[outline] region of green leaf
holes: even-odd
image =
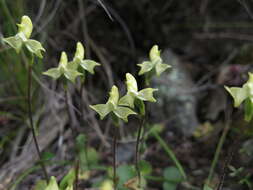
[[[144,160],[140,160],[139,164],[140,170],[143,175],[147,175],[151,174],[152,170],[152,167],[150,163]]]
[[[25,45],[30,52],[34,54],[40,58],[43,58],[42,53],[43,50],[45,53],[45,50],[41,44],[41,43],[35,40],[29,39],[31,40],[28,40],[24,42],[25,44]]]
[[[163,170],[163,174],[164,178],[168,181],[164,182],[163,187],[164,190],[173,190],[177,188],[177,185],[183,181],[184,181],[184,177],[181,174],[178,168],[177,168],[173,166],[165,168],[164,172]],[[172,182],[169,182],[170,181]]]
[[[14,48],[17,53],[19,53],[22,47],[22,42],[23,44],[22,40],[19,35],[16,35],[11,37],[5,38],[3,38],[3,41],[9,45],[13,48]]]
[[[62,74],[62,73],[59,68],[52,68],[50,69],[45,72],[43,72],[43,74],[51,77],[54,79],[58,79]]]
[[[214,189],[210,187],[206,184],[205,183],[203,190],[212,190]]]
[[[145,101],[156,102],[156,100],[153,96],[153,92],[159,90],[157,89],[150,88],[146,88],[142,90],[138,92],[138,93],[137,97],[142,100]]]
[[[103,120],[105,116],[111,112],[112,111],[109,107],[108,104],[98,104],[96,105],[90,105],[90,109],[91,108],[97,112],[100,116],[100,119]]]
[[[123,106],[127,106],[131,108],[134,108],[134,102],[135,98],[128,93],[129,94],[127,94],[121,98],[120,99],[118,104]]]
[[[82,60],[80,63],[81,67],[86,70],[92,74],[94,74],[94,68],[95,66],[99,66],[100,64],[92,60],[87,60],[89,59],[85,60]]]
[[[230,88],[226,86],[225,87],[225,88],[230,94],[233,98],[234,100],[234,107],[239,107],[242,102],[247,98],[247,90],[243,88],[236,87],[232,87]]]
[[[156,73],[159,77],[161,73],[162,73],[167,69],[171,67],[170,65],[166,64],[164,64],[159,61],[160,62],[156,63],[155,70],[156,68]]]
[[[139,71],[138,75],[142,75],[150,71],[154,68],[155,64],[153,62],[147,61],[145,61],[140,64],[136,64],[140,67],[141,67],[140,71]]]
[[[50,180],[49,184],[45,190],[59,190],[59,188],[55,177],[53,175],[50,179]]]
[[[65,70],[64,75],[65,77],[73,83],[75,83],[75,81],[77,77],[82,75],[83,74],[75,70],[73,70],[67,69],[69,70]]]
[[[19,34],[21,31],[26,37],[28,40],[30,37],[33,29],[33,25],[31,19],[27,16],[26,15],[22,17],[21,22],[21,23],[16,25],[18,25],[18,30]]]
[[[45,190],[47,186],[47,182],[44,180],[38,180],[40,181],[36,182],[36,184],[34,188],[32,189],[35,190]]]
[[[122,107],[118,106],[114,111],[113,109],[114,114],[118,117],[125,121],[126,122],[128,122],[128,116],[130,115],[134,115],[138,114],[136,113],[132,110],[131,109],[126,107]]]
[[[71,168],[73,169],[70,169],[68,173],[64,176],[60,183],[60,189],[65,189],[69,186],[73,184],[75,180],[75,169]]]
[[[132,93],[136,94],[138,90],[137,82],[133,75],[129,73],[127,73],[126,76],[126,80],[127,90],[128,92],[132,92]]]
[[[117,175],[119,179],[118,186],[119,189],[125,190],[127,189],[123,187],[123,184],[129,180],[135,177],[136,175],[136,173],[133,167],[129,165],[122,165],[118,167],[116,171]]]
[[[74,56],[74,62],[76,60],[80,61],[84,59],[84,55],[85,51],[83,46],[81,42],[77,42],[75,55]]]
[[[162,51],[159,50],[157,45],[154,45],[151,49],[149,55],[151,62],[154,62],[160,60],[161,62],[160,52]]]
[[[253,106],[252,99],[248,98],[247,98],[244,104],[244,113],[245,111],[244,115],[244,119],[248,122],[252,119],[253,115]]]
[[[69,186],[64,190],[73,190],[73,184]]]
[[[88,148],[87,151],[87,160],[89,165],[94,165],[98,164],[99,158],[100,158],[97,151],[93,148]]]

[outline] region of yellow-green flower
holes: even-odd
[[[23,45],[33,54],[34,54],[40,58],[42,58],[42,51],[46,51],[45,50],[39,41],[38,41],[31,39],[30,38],[33,29],[33,25],[31,19],[27,16],[23,16],[20,24],[17,24],[18,28],[18,33],[15,35],[10,37],[4,38],[3,39],[4,43],[5,42],[13,48],[14,48],[17,53],[19,53]]]

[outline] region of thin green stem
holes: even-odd
[[[138,185],[140,188],[141,180],[141,174],[139,166],[139,159],[140,161],[139,154],[139,148],[141,133],[143,127],[145,122],[145,117],[142,117],[138,130],[137,138],[136,142],[135,157],[135,165],[138,177]]]
[[[156,131],[152,131],[152,135],[157,139],[159,143],[162,147],[172,160],[175,164],[182,176],[186,179],[187,177],[185,172],[182,166],[179,161],[176,157],[173,151],[172,150],[166,143],[159,135]]]
[[[117,190],[117,181],[116,166],[116,156],[117,140],[117,132],[116,127],[114,127],[114,131],[113,144],[113,182],[114,190]]]
[[[211,182],[214,172],[214,170],[217,164],[221,151],[222,148],[225,141],[227,135],[230,128],[230,125],[228,124],[227,123],[224,129],[221,137],[218,143],[215,153],[214,158],[212,162],[211,166],[207,180],[207,184],[209,184]]]
[[[49,178],[44,162],[43,163],[41,152],[38,143],[36,135],[35,128],[33,124],[32,109],[31,91],[32,84],[31,82],[32,70],[32,66],[30,63],[28,66],[28,84],[27,93],[28,99],[27,97],[28,108],[28,112],[30,124],[31,129],[33,138],[34,140],[36,150],[40,160],[40,162],[39,162],[43,171],[46,181],[49,182]]]

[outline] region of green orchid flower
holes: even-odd
[[[100,64],[92,60],[88,59],[84,59],[85,55],[84,57],[85,52],[84,48],[81,42],[78,42],[76,46],[76,51],[73,60],[69,63],[69,67],[73,69],[73,70],[77,70],[79,66],[79,65],[85,70],[92,74],[94,74],[94,69],[96,66],[100,66]]]
[[[45,75],[52,77],[53,79],[57,79],[63,75],[69,80],[74,83],[76,78],[77,77],[83,74],[81,73],[76,70],[75,70],[69,66],[68,60],[67,56],[65,52],[62,52],[59,64],[57,68],[52,68],[42,73]]]
[[[126,76],[127,94],[120,99],[119,102],[120,105],[128,106],[132,108],[134,108],[134,103],[135,99],[138,99],[142,101],[156,102],[156,100],[153,96],[153,92],[158,90],[159,89],[147,88],[143,89],[139,91],[138,90],[138,86],[136,80],[133,75],[132,75],[129,73],[127,73]]]
[[[30,38],[33,29],[33,25],[31,19],[27,16],[23,16],[20,24],[17,24],[18,28],[18,33],[14,36],[9,37],[7,38],[3,38],[4,43],[5,42],[13,48],[14,48],[17,53],[19,53],[23,45],[33,54],[34,54],[40,58],[42,58],[42,51],[46,52],[45,51],[45,50],[39,41],[38,41],[31,39]]]
[[[225,88],[230,94],[233,97],[234,101],[234,107],[238,107],[244,102],[245,115],[245,119],[246,121],[250,121],[253,116],[253,73],[249,73],[249,78],[247,82],[241,87],[230,87],[224,86]]]
[[[89,105],[94,110],[100,115],[100,119],[103,120],[107,114],[108,115],[111,111],[112,112],[119,118],[125,121],[126,123],[128,120],[128,116],[138,114],[134,112],[134,111],[127,107],[119,105],[119,93],[118,88],[114,85],[111,90],[110,93],[109,98],[106,104]]]
[[[149,55],[150,61],[144,61],[144,62],[140,64],[136,64],[141,68],[138,74],[141,75],[142,75],[151,71],[154,70],[158,77],[162,73],[167,69],[171,67],[170,65],[166,64],[164,64],[162,59],[160,55],[160,52],[162,51],[159,50],[157,45],[154,45],[151,49],[149,53]]]

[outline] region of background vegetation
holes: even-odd
[[[247,80],[247,72],[252,70],[253,13],[253,3],[249,0],[215,1],[205,0],[201,1],[149,0],[130,1],[124,0],[116,1],[108,0],[103,2],[92,0],[57,0],[53,1],[41,0],[28,1],[24,0],[0,0],[0,38],[16,34],[16,25],[23,15],[29,15],[34,24],[33,38],[40,40],[47,51],[45,58],[34,65],[32,92],[34,122],[37,127],[39,142],[49,169],[49,173],[59,180],[73,167],[73,162],[79,150],[71,135],[71,126],[75,126],[76,134],[85,134],[85,149],[93,153],[96,168],[86,178],[80,179],[80,188],[89,188],[105,175],[106,166],[111,165],[112,120],[108,120],[100,122],[97,115],[87,106],[107,100],[106,94],[114,83],[123,87],[125,73],[130,72],[137,76],[138,69],[135,65],[146,58],[148,50],[157,43],[164,53],[164,60],[173,66],[171,70],[163,74],[161,78],[153,81],[152,86],[161,90],[157,95],[160,99],[157,107],[149,105],[148,130],[157,127],[162,131],[157,137],[147,134],[142,152],[142,158],[149,162],[153,168],[147,180],[147,189],[165,189],[166,175],[164,169],[175,165],[169,157],[159,137],[171,148],[186,171],[189,180],[178,185],[177,189],[201,189],[208,177],[220,137],[223,135],[225,143],[218,158],[209,183],[214,187],[225,177],[224,186],[228,189],[250,189],[252,181],[252,127],[243,121],[242,109],[233,110],[231,100],[222,85],[235,86],[241,85]],[[26,99],[27,79],[26,64],[27,54],[18,55],[0,40],[0,189],[14,188],[21,189],[31,189],[37,180],[42,179],[42,173],[39,167],[28,124]],[[91,58],[102,64],[94,76],[88,75],[81,98],[79,91],[80,85],[69,87],[69,96],[71,119],[68,120],[64,102],[64,92],[60,83],[41,75],[41,71],[57,66],[61,50],[73,55],[77,40],[85,44],[87,58]],[[122,165],[131,164],[134,158],[134,145],[137,121],[135,118],[120,131],[119,138],[118,162]],[[244,167],[239,175],[229,175],[233,169],[227,165],[237,168]],[[143,78],[138,76],[138,81],[145,86]],[[84,109],[78,109],[81,101]],[[190,110],[185,108],[190,105]],[[175,93],[179,99],[175,98]]]

